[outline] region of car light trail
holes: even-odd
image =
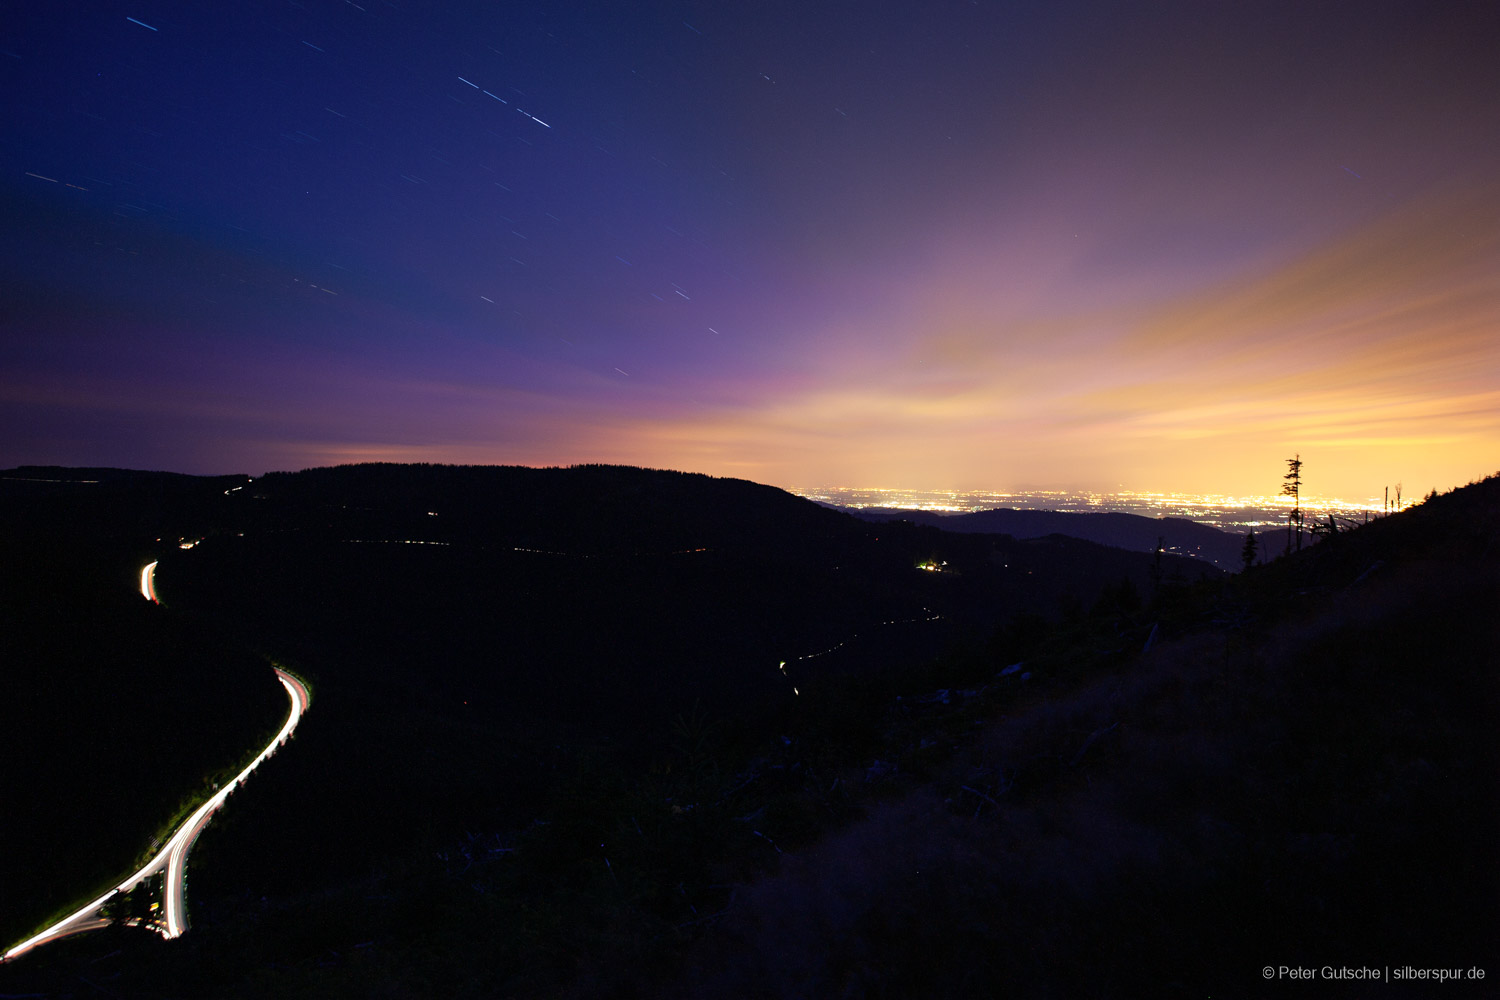
[[[154,603],[159,603],[154,588],[154,572],[159,562],[154,561],[142,568],[140,579],[140,591],[146,599]]]
[[[302,682],[279,668],[274,668],[278,679],[287,691],[291,704],[287,719],[275,738],[238,775],[198,808],[175,832],[152,859],[109,891],[53,925],[6,951],[2,958],[7,961],[49,941],[109,925],[109,920],[100,915],[101,908],[115,895],[127,892],[158,872],[165,872],[165,924],[150,928],[168,938],[176,938],[188,929],[184,895],[187,856],[198,835],[231,793],[265,760],[290,737],[309,705],[310,697]],[[142,570],[141,591],[149,600],[156,601],[153,577],[156,565],[155,561]]]
[[[165,938],[177,937],[187,929],[184,893],[187,855],[198,835],[232,792],[266,759],[289,738],[309,704],[309,693],[300,681],[278,668],[274,668],[278,679],[287,691],[291,704],[287,720],[278,734],[249,765],[192,814],[173,836],[159,856],[169,855],[165,867],[167,900]],[[162,866],[157,859],[141,875],[142,879]]]

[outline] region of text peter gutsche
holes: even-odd
[[[1486,970],[1477,967],[1461,968],[1374,967],[1324,966],[1320,968],[1293,966],[1265,966],[1261,972],[1265,979],[1303,979],[1405,981],[1420,980],[1435,981],[1458,980],[1480,980],[1485,978]]]

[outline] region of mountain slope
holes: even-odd
[[[1500,935],[1495,902],[1500,886],[1492,845],[1500,838],[1500,615],[1500,477],[1440,497],[1229,581],[1218,593],[1178,605],[1166,640],[1101,670],[1085,636],[1027,662],[1037,679],[1030,688],[959,709],[973,733],[950,756],[872,802],[866,815],[747,887],[693,956],[678,990],[691,995],[787,995],[1287,996],[1305,989],[1437,995],[1430,980],[1396,980],[1408,969],[1458,970],[1443,995],[1491,995],[1494,987],[1472,975],[1490,967]],[[921,754],[879,756],[918,771]],[[1293,968],[1318,983],[1292,981]],[[1377,988],[1358,977],[1373,969]]]

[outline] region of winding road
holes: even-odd
[[[174,938],[187,931],[188,925],[184,898],[187,856],[198,835],[232,792],[265,760],[289,738],[309,704],[311,698],[302,682],[279,668],[274,668],[278,679],[287,691],[291,704],[287,720],[276,736],[247,767],[200,806],[182,823],[152,859],[109,891],[58,922],[6,951],[2,958],[8,961],[44,943],[74,934],[108,925],[110,921],[102,915],[102,908],[116,895],[128,892],[148,878],[160,872],[165,872],[165,912],[149,927],[167,938]],[[155,561],[141,570],[140,591],[149,601],[157,602],[154,584]]]

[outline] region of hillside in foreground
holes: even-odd
[[[1062,599],[1091,603],[1103,586],[1146,586],[1152,560],[1083,543],[952,537],[909,525],[879,530],[767,486],[695,475],[613,467],[554,469],[364,465],[260,477],[197,477],[107,469],[23,468],[0,474],[0,508],[9,523],[1,623],[6,648],[25,664],[0,712],[9,758],[33,762],[5,776],[5,801],[28,822],[9,826],[0,873],[8,892],[0,929],[9,945],[100,892],[143,858],[169,822],[274,730],[286,708],[269,662],[297,668],[317,689],[319,724],[301,732],[293,764],[270,763],[194,849],[192,899],[206,921],[217,897],[253,885],[270,894],[334,887],[443,847],[458,831],[522,827],[543,811],[559,762],[602,747],[645,761],[669,742],[672,720],[699,709],[749,732],[763,730],[816,678],[916,663],[1019,614],[1046,614]],[[140,597],[138,573],[153,560],[162,607]],[[1164,570],[1189,576],[1213,570],[1169,557]]]
[[[575,737],[543,747],[419,698],[395,715],[388,699],[355,701],[371,723],[416,733],[409,773],[434,779],[428,796],[381,800],[392,823],[416,805],[471,824],[423,827],[411,850],[364,851],[365,865],[341,868],[333,845],[307,813],[344,808],[303,795],[310,775],[355,765],[341,741],[314,743],[317,719],[344,678],[330,669],[305,732],[201,843],[194,932],[168,946],[124,932],[66,942],[0,972],[3,992],[78,993],[78,971],[119,996],[605,996],[1143,996],[1370,995],[1369,982],[1280,979],[1279,968],[1485,969],[1496,954],[1497,665],[1500,661],[1500,479],[1486,479],[1235,578],[1107,577],[1088,596],[1058,586],[1053,613],[964,618],[984,601],[957,593],[945,598],[969,627],[926,657],[893,657],[804,675],[800,696],[771,704],[749,726],[721,707],[671,712],[648,745]],[[985,577],[912,571],[938,545],[966,560],[968,543],[915,532],[890,585],[948,586]],[[328,878],[303,890],[246,853],[257,841],[331,864]],[[514,792],[521,761],[548,778],[525,793],[522,816],[484,804],[484,795]],[[1435,983],[1382,983],[1381,994],[1433,996]],[[1489,983],[1441,983],[1441,995],[1484,995]],[[190,612],[229,630],[222,607]],[[325,502],[319,523],[343,529]]]
[[[695,995],[929,995],[1112,996],[1491,995],[1500,944],[1500,871],[1493,849],[1500,826],[1500,616],[1500,478],[1491,477],[1160,610],[1173,636],[1143,652],[1100,662],[1098,636],[1081,631],[1030,662],[1056,679],[1021,692],[981,693],[941,728],[958,737],[940,762],[910,752],[910,772],[850,823],[747,888],[689,963],[686,992]],[[1456,969],[1461,982],[1384,978]],[[1282,967],[1311,969],[1312,983],[1292,979]],[[1357,978],[1363,970],[1381,970],[1378,985]],[[893,736],[905,720],[889,715]]]

